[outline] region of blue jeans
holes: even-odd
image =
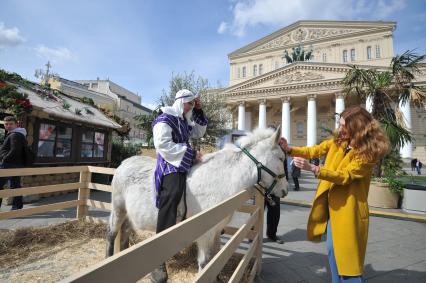
[[[0,177],[0,190],[2,190],[5,184],[9,181],[9,185],[10,189],[19,188],[21,188],[21,177],[17,176],[12,176],[14,177]],[[21,209],[23,208],[23,197],[21,196],[15,196],[17,197],[13,197],[12,206],[12,210]],[[21,168],[21,166],[13,164],[7,163],[4,163],[0,164],[0,169],[4,169]],[[1,207],[2,200],[0,197],[0,205]]]
[[[328,254],[329,263],[331,271],[332,279],[332,283],[363,283],[362,276],[341,276],[339,275],[336,262],[334,252],[332,237],[331,225],[331,221],[329,219],[327,226],[327,238],[326,242]]]

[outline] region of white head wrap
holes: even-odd
[[[182,89],[177,92],[175,96],[175,100],[174,104],[170,107],[163,107],[161,108],[162,112],[171,115],[184,118],[182,116],[184,108],[184,103],[186,103],[194,100],[196,97],[192,92],[186,89]],[[193,123],[191,118],[192,116],[192,111],[188,111],[185,115],[189,124],[193,125]]]

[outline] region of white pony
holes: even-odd
[[[107,235],[107,256],[112,256],[115,237],[120,229],[122,233],[121,244],[121,249],[128,248],[129,231],[133,227],[137,229],[155,231],[156,227],[158,210],[154,203],[154,179],[155,159],[143,156],[134,156],[123,161],[116,171],[112,183],[112,207]],[[257,167],[253,161],[235,145],[227,144],[224,149],[204,156],[203,161],[192,168],[187,177],[187,218],[219,203],[246,188],[253,187],[258,178]],[[254,157],[277,175],[284,174],[283,163],[285,156],[278,144],[279,136],[279,130],[266,129],[262,130],[258,129],[239,139],[240,148],[247,148]],[[226,219],[217,225],[204,235],[197,239],[199,268],[204,267],[212,256],[213,248],[222,230],[231,219]],[[280,178],[271,193],[281,198],[287,194],[287,183],[285,178]],[[261,180],[268,188],[273,182],[275,178],[263,171]]]

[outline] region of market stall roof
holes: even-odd
[[[17,91],[28,95],[28,99],[29,99],[34,108],[46,113],[50,116],[79,122],[99,126],[115,129],[121,129],[122,126],[106,116],[103,112],[94,107],[62,94],[58,93],[54,95],[47,95],[42,90],[38,90],[38,85],[34,89],[30,89],[17,85]],[[67,104],[67,108],[63,106]]]

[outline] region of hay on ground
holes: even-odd
[[[96,224],[83,221],[71,221],[64,223],[41,228],[26,228],[13,231],[0,231],[0,281],[15,282],[56,282],[80,271],[104,259],[106,243],[105,239],[106,229],[106,224]],[[195,243],[171,258],[167,263],[170,282],[190,282],[194,280],[198,271],[197,256],[197,249]],[[223,282],[227,282],[243,256],[235,254],[219,274],[219,279]],[[144,240],[153,235],[153,232],[140,232],[131,234],[130,243],[132,245]],[[148,276],[137,282],[150,282]],[[242,281],[246,282],[248,273],[247,271]]]

